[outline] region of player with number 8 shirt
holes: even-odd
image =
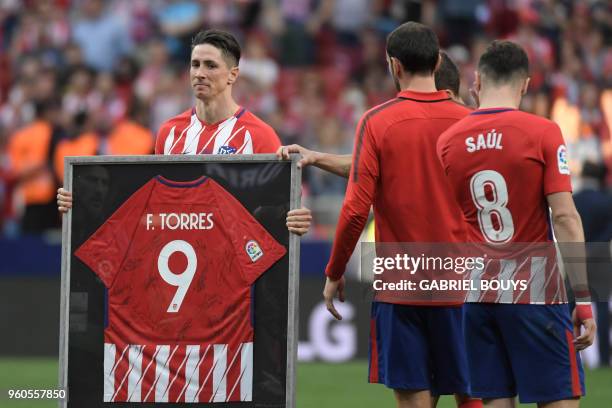
[[[581,223],[573,202],[567,153],[559,127],[552,121],[517,110],[529,83],[527,55],[521,47],[509,41],[494,41],[480,58],[475,84],[480,100],[480,108],[447,129],[437,141],[438,156],[458,202],[468,223],[468,236],[470,242],[485,242],[498,247],[503,244],[552,242],[553,229],[558,242],[574,242],[577,249],[584,241]],[[512,407],[514,397],[518,394],[522,403],[537,403],[548,408],[579,406],[579,396],[584,395],[584,376],[577,351],[589,346],[593,341],[595,326],[592,315],[584,268],[576,264],[569,275],[578,303],[571,322],[567,304],[506,304],[466,303],[466,341],[473,395],[485,399],[485,406]],[[523,303],[515,298],[511,302]]]

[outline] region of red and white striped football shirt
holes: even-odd
[[[274,153],[281,145],[280,140],[272,128],[252,113],[241,107],[234,115],[222,121],[212,124],[208,124],[200,120],[197,116],[194,108],[170,119],[163,124],[158,132],[155,150],[155,154],[243,154]]]
[[[235,198],[207,176],[191,182],[175,182],[157,176],[140,188],[75,252],[76,256],[98,275],[108,289],[108,326],[104,331],[104,401],[177,402],[248,401],[252,400],[253,355],[253,330],[251,322],[251,284],[286,253],[286,249],[268,233]]]

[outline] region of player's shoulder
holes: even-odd
[[[391,124],[395,122],[408,118],[435,118],[439,117],[455,119],[458,120],[468,115],[472,110],[464,105],[440,94],[440,92],[436,92],[423,99],[415,99],[401,95],[376,106],[368,110],[362,115],[362,123],[368,122],[375,124],[379,122]],[[431,99],[437,97],[439,99]]]
[[[451,128],[466,118],[473,112],[473,109],[451,99],[432,104],[431,109],[426,111],[426,117],[436,120],[441,120],[448,125],[449,123]]]
[[[465,118],[475,110],[461,103],[451,99],[446,101],[443,106],[449,111],[457,115],[458,118]]]
[[[531,140],[532,145],[536,146],[544,140],[551,139],[546,136],[557,134],[561,135],[561,131],[557,123],[549,119],[539,116],[535,114],[519,110],[514,110],[504,113],[503,125],[506,127],[509,132],[513,133],[515,132],[520,134],[527,140]]]
[[[469,130],[477,124],[475,123],[479,120],[473,114],[475,111],[472,109],[454,101],[450,102],[456,106],[450,108],[458,114],[457,120],[453,123],[441,134],[440,139],[443,140],[447,140],[458,134],[462,133]]]
[[[380,117],[385,114],[393,111],[400,104],[405,101],[404,99],[398,97],[388,100],[369,109],[364,113],[362,117],[370,119]]]
[[[456,122],[452,125],[440,136],[439,143],[443,144],[450,143],[463,137],[466,133],[479,132],[487,128],[500,130],[504,128],[504,133],[518,133],[527,140],[531,140],[535,142],[545,135],[550,134],[551,131],[556,132],[560,132],[558,125],[552,121],[534,114],[515,109],[508,109],[492,108],[474,110],[462,119]]]
[[[271,126],[251,112],[244,108],[236,115],[238,120],[235,126],[245,129],[245,134],[249,135],[252,140],[253,146],[253,153],[273,153],[282,145],[279,137],[275,130]]]
[[[268,137],[278,137],[275,130],[270,125],[253,113],[246,108],[242,108],[242,112],[238,112],[237,117],[239,126],[244,126],[252,134],[257,136]]]
[[[555,127],[559,126],[555,122],[551,120],[535,114],[519,110],[514,110],[507,113],[510,121],[515,122],[515,125],[526,129],[541,128]]]
[[[364,112],[360,120],[360,127],[363,128],[367,125],[365,124],[377,126],[381,124],[388,124],[390,119],[396,118],[397,108],[406,100],[396,97],[373,107]]]
[[[487,116],[491,116],[489,120],[498,121],[507,126],[516,128],[524,131],[528,133],[533,133],[544,128],[558,127],[558,125],[553,121],[535,114],[516,109],[509,109],[484,109],[475,111],[469,116],[473,117],[475,122],[485,121],[486,123],[489,119]],[[494,115],[488,115],[488,113],[493,113]]]
[[[167,140],[173,140],[176,135],[181,133],[184,129],[188,128],[192,121],[192,115],[194,115],[193,108],[192,108],[170,118],[161,124],[157,132],[155,147],[155,154],[163,154],[165,150],[164,147]]]
[[[242,112],[238,113],[237,116],[238,120],[244,124],[251,127],[260,128],[275,133],[273,128],[263,120],[253,113],[246,108],[242,108]]]
[[[452,125],[448,130],[450,132],[483,126],[506,126],[516,128],[531,133],[544,128],[559,127],[556,123],[546,118],[527,112],[516,109],[504,108],[494,108],[490,109],[480,109],[471,111],[465,118]]]

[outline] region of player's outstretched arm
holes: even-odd
[[[282,146],[276,151],[277,156],[282,159],[289,159],[291,153],[298,153],[302,155],[302,157],[298,162],[298,167],[302,168],[309,165],[313,165],[326,171],[333,173],[342,177],[348,178],[349,176],[352,158],[352,155],[343,155],[331,154],[314,151],[307,149],[300,145],[296,144],[291,144],[293,145]]]
[[[66,190],[61,186],[57,191],[57,199],[58,211],[62,213],[66,213],[70,209],[72,208],[72,204],[73,200],[72,197],[72,193]]]
[[[552,212],[552,224],[559,246],[560,251],[564,259],[582,260],[583,261],[564,262],[565,269],[576,298],[576,307],[572,316],[574,326],[575,344],[577,350],[585,349],[593,343],[596,330],[596,326],[593,316],[586,270],[586,252],[584,246],[584,235],[581,221],[570,192],[560,192],[548,195],[547,200]],[[581,334],[581,327],[585,328]]]
[[[289,231],[298,235],[301,236],[308,232],[310,228],[312,219],[311,211],[307,208],[303,207],[302,208],[291,210],[287,213],[286,224]]]

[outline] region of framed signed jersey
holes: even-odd
[[[61,383],[69,391],[65,406],[138,406],[144,402],[171,406],[292,406],[296,341],[294,331],[297,287],[297,247],[284,224],[286,210],[299,203],[299,177],[296,166],[290,162],[280,162],[273,156],[154,157],[68,158],[67,174],[74,196],[74,208],[65,223],[62,294]]]

